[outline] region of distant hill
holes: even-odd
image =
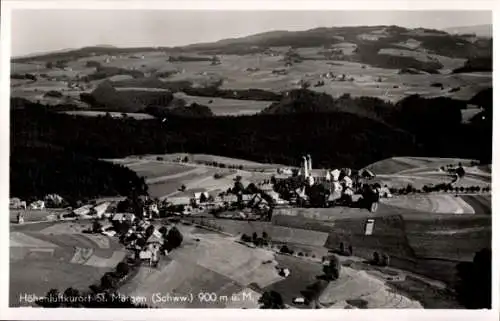
[[[62,54],[77,50],[81,50],[80,49],[70,48],[64,48],[66,49],[61,49],[52,51],[36,52],[28,54],[21,55],[14,57],[13,56],[13,61],[16,60],[20,60],[29,59],[46,55],[61,54]]]
[[[289,46],[293,48],[304,47],[328,46],[343,42],[355,43],[361,52],[372,53],[382,48],[401,48],[400,44],[410,41],[417,41],[421,44],[414,50],[422,50],[446,56],[466,58],[474,56],[487,55],[491,49],[488,43],[471,43],[465,38],[459,35],[452,35],[444,31],[424,28],[411,29],[394,26],[362,26],[358,27],[343,27],[319,28],[303,31],[290,32],[286,31],[273,31],[235,39],[226,39],[212,43],[194,44],[176,49],[199,51],[203,50],[215,53],[255,51],[255,47],[267,48],[268,47]]]
[[[52,61],[60,59],[72,60],[93,55],[107,55],[126,54],[149,51],[176,52],[196,52],[208,55],[225,54],[241,54],[264,53],[276,47],[287,47],[294,48],[315,47],[324,52],[318,53],[318,57],[305,59],[342,60],[362,63],[383,68],[397,69],[410,68],[435,73],[443,67],[438,61],[422,61],[410,56],[397,56],[379,52],[383,49],[403,49],[425,54],[434,54],[447,57],[467,59],[481,57],[487,57],[492,55],[492,43],[489,39],[479,38],[471,41],[470,36],[465,35],[450,34],[444,31],[424,28],[411,29],[394,26],[360,26],[358,27],[344,27],[318,28],[302,31],[272,31],[239,38],[225,39],[216,42],[195,44],[181,47],[170,48],[166,47],[122,48],[111,47],[106,45],[88,47],[61,53],[54,53],[41,55],[34,57],[13,59],[13,62],[24,62],[32,60]],[[352,54],[336,53],[332,46],[340,43],[350,43],[356,48]]]
[[[479,37],[485,37],[492,38],[493,36],[493,26],[490,24],[483,24],[485,25],[463,26],[448,28],[447,28],[443,30],[451,34],[474,34]]]

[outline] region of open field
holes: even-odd
[[[275,170],[280,167],[284,167],[286,165],[260,163],[247,160],[243,159],[239,159],[221,156],[216,155],[200,154],[176,153],[172,153],[174,154],[158,155],[167,160],[173,161],[178,159],[182,159],[188,157],[189,161],[193,163],[198,163],[215,162],[227,165],[242,166],[248,170],[257,170],[261,169],[266,170]]]
[[[368,259],[372,257],[372,252],[386,253],[391,256],[391,265],[451,283],[455,282],[455,273],[449,274],[449,268],[454,269],[459,260],[470,261],[476,252],[483,248],[491,246],[491,218],[485,215],[413,214],[400,215],[396,214],[388,216],[372,216],[376,220],[373,234],[368,236],[364,235],[364,229],[365,219],[361,217],[355,218],[341,218],[335,219],[331,217],[329,221],[321,221],[302,216],[273,215],[273,224],[296,228],[305,228],[330,233],[325,248],[338,249],[340,242],[353,246],[355,255]]]
[[[119,118],[123,117],[124,113],[128,117],[129,117],[140,120],[145,119],[154,119],[154,117],[150,115],[146,114],[138,113],[125,113],[113,112],[109,112],[110,116]],[[64,113],[77,116],[95,117],[100,116],[104,116],[108,113],[105,112],[95,111],[65,111]]]
[[[237,243],[227,238],[214,233],[198,233],[196,229],[183,226],[178,226],[185,239],[181,247],[170,253],[165,264],[157,269],[142,268],[137,276],[121,288],[120,292],[129,295],[139,295],[149,297],[154,293],[158,292],[181,296],[193,294],[194,302],[166,302],[154,304],[155,306],[175,308],[190,307],[217,308],[223,307],[227,302],[219,302],[215,303],[200,302],[197,296],[200,292],[214,292],[221,296],[231,296],[240,292],[250,284],[255,283],[262,287],[281,279],[272,264],[263,265],[262,261],[273,260],[274,253],[263,249],[253,249]]]
[[[43,296],[53,287],[61,292],[70,287],[86,291],[91,284],[98,281],[105,272],[114,270],[117,264],[125,257],[126,253],[116,241],[100,235],[92,235],[80,233],[85,224],[67,223],[43,223],[20,226],[11,226],[10,239],[10,306],[17,306],[34,305],[34,303],[20,301],[19,296],[24,293]]]
[[[147,160],[149,161],[127,164],[126,166],[133,170],[140,176],[148,178],[153,178],[165,176],[167,177],[173,175],[189,172],[194,168],[179,164],[175,164],[159,161]]]
[[[470,159],[442,158],[407,157],[392,157],[394,158],[385,159],[372,164],[365,168],[372,170],[376,174],[395,174],[405,172],[409,170],[420,170],[421,168],[430,169],[434,169],[436,170],[443,166],[450,164],[457,166],[460,161],[465,166],[469,164],[472,160]]]
[[[29,295],[34,294],[38,296],[44,296],[50,289],[55,288],[62,292],[68,288],[71,287],[81,290],[87,290],[88,286],[99,280],[104,273],[110,271],[110,269],[104,268],[97,268],[89,266],[79,265],[75,268],[75,264],[67,263],[56,260],[43,260],[31,261],[26,259],[24,260],[10,263],[10,275],[9,306],[13,307],[22,306],[32,306],[36,303],[31,303],[20,300],[20,296],[24,295],[25,293]]]
[[[323,275],[322,266],[320,263],[307,261],[296,257],[285,255],[276,255],[276,260],[279,266],[288,268],[290,271],[290,275],[286,278],[280,281],[274,283],[264,288],[265,291],[276,291],[282,295],[285,304],[292,305],[293,298],[298,297],[302,297],[304,296],[303,292],[307,290],[309,286],[317,282],[317,276]]]
[[[422,308],[421,303],[410,299],[392,290],[381,278],[377,277],[372,274],[365,271],[358,271],[349,267],[343,267],[340,278],[330,283],[318,299],[320,303],[327,306],[341,308],[348,306],[360,308]]]
[[[462,195],[461,198],[465,200],[474,210],[475,213],[478,213],[491,214],[492,208],[491,195]]]
[[[433,213],[470,214],[474,214],[475,212],[474,208],[460,196],[456,196],[447,194],[449,195],[413,195],[409,196],[403,195],[391,198],[392,199],[382,199],[383,203],[400,208],[404,208],[409,210],[413,209],[419,211]]]
[[[186,101],[188,105],[195,103],[199,104],[204,105],[210,108],[212,112],[216,115],[250,115],[259,113],[262,110],[269,106],[272,102],[261,101],[243,100],[230,99],[211,97],[192,96],[181,93],[176,93],[174,96],[177,98],[182,99]]]
[[[254,172],[209,166],[201,163],[216,161],[226,164],[226,166],[239,164],[253,168],[276,168],[277,165],[255,163],[246,161],[208,155],[194,154],[169,154],[167,155],[152,155],[141,157],[130,157],[122,159],[114,159],[109,161],[123,165],[138,173],[138,175],[146,178],[146,182],[149,187],[149,193],[151,197],[164,197],[177,192],[182,185],[186,185],[186,192],[197,191],[221,192],[226,190],[230,187],[234,186],[234,178],[238,175],[242,177],[243,182],[256,183],[271,177],[266,173]],[[189,157],[189,163],[177,163],[176,161],[185,157]],[[214,178],[215,173],[222,174],[222,178]],[[161,161],[156,159],[161,156]]]
[[[402,49],[383,49],[391,54],[417,56],[418,59],[435,59],[444,64],[443,74],[425,75],[398,74],[398,70],[378,68],[354,62],[321,60],[306,60],[285,68],[282,56],[252,55],[220,55],[221,65],[213,65],[208,61],[190,61],[168,62],[168,55],[156,52],[136,54],[139,58],[143,54],[145,59],[132,58],[128,56],[117,57],[106,63],[107,56],[98,56],[80,59],[69,63],[70,70],[50,70],[41,65],[23,64],[14,64],[13,69],[20,73],[33,72],[45,73],[50,77],[58,79],[64,77],[69,80],[96,72],[94,68],[89,68],[84,65],[89,60],[101,62],[105,66],[139,70],[147,75],[152,75],[158,72],[170,71],[174,72],[167,81],[190,81],[195,86],[207,86],[218,80],[223,79],[222,89],[261,89],[278,92],[299,88],[300,81],[307,81],[314,85],[318,80],[325,80],[324,86],[315,87],[311,86],[311,90],[327,93],[335,97],[347,93],[353,96],[372,96],[395,102],[408,95],[417,94],[427,97],[443,96],[467,100],[479,91],[491,87],[492,73],[448,74],[451,69],[461,66],[463,59],[457,59]],[[231,114],[248,114],[257,112],[267,106],[270,102],[244,101],[206,97],[193,97],[177,93],[189,102],[196,102],[210,107],[216,115]],[[31,99],[45,101],[43,94],[50,90],[61,90],[67,86],[66,82],[49,81],[42,78],[37,81],[14,88],[12,95]],[[301,48],[300,52],[306,57],[317,59],[317,52],[321,47],[315,48]],[[321,74],[331,72],[337,75],[345,74],[347,81],[340,81],[321,78]],[[273,74],[273,70],[286,69],[286,75]],[[435,81],[443,84],[443,89],[429,86]],[[351,50],[355,47],[338,45],[341,50]],[[124,76],[111,76],[113,81],[120,81]],[[103,80],[91,81],[91,87],[96,85]],[[450,92],[450,89],[460,87],[458,91]],[[209,99],[214,101],[208,104]],[[75,91],[77,95],[81,92]]]
[[[24,222],[34,222],[48,220],[48,221],[53,220],[57,218],[59,214],[65,214],[69,211],[62,209],[54,209],[32,210],[31,209],[23,210],[9,209],[9,213],[10,223],[17,222],[17,217],[18,213],[24,213]]]
[[[327,233],[295,228],[290,228],[282,226],[278,226],[274,225],[269,222],[237,220],[204,218],[193,218],[194,222],[198,223],[201,221],[223,228],[223,231],[239,237],[243,234],[251,235],[255,232],[261,237],[263,232],[267,233],[269,237],[273,242],[292,243],[323,247],[329,235]]]

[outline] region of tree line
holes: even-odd
[[[485,113],[486,117],[470,124],[462,124],[460,110],[464,103],[445,98],[427,99],[412,95],[393,105],[375,98],[355,98],[345,97],[335,100],[327,95],[301,91],[283,98],[279,104],[269,107],[274,111],[252,116],[241,116],[203,117],[203,107],[197,109],[202,112],[199,117],[189,117],[172,114],[158,114],[159,118],[151,120],[115,119],[108,117],[82,117],[53,112],[60,109],[16,100],[15,109],[11,111],[11,188],[20,194],[38,193],[40,186],[51,186],[50,189],[66,184],[66,192],[76,189],[86,196],[94,188],[100,193],[114,190],[120,193],[131,186],[144,192],[143,183],[130,172],[120,169],[131,183],[118,188],[118,178],[103,178],[110,165],[100,163],[99,158],[116,158],[141,154],[162,154],[169,152],[213,154],[267,163],[277,163],[300,167],[300,160],[305,150],[315,158],[315,166],[329,168],[360,168],[382,159],[397,156],[447,157],[480,159],[485,163],[491,163],[492,145],[492,113]],[[97,176],[103,175],[99,183],[92,183],[94,175],[88,173],[95,164]],[[81,170],[72,173],[71,165],[81,159]],[[58,193],[65,191],[60,188],[43,192]],[[488,104],[488,99],[483,97],[480,104]],[[74,183],[58,183],[66,180]]]

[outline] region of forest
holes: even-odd
[[[77,195],[96,195],[110,192],[125,193],[130,186],[116,176],[124,175],[137,190],[145,191],[145,185],[132,173],[97,160],[104,158],[118,158],[132,155],[182,152],[212,154],[264,162],[299,165],[301,155],[306,152],[312,155],[318,167],[341,167],[360,168],[382,159],[397,156],[457,157],[478,159],[491,164],[492,146],[492,124],[491,113],[471,124],[462,124],[460,111],[464,104],[447,98],[426,99],[412,95],[393,105],[373,98],[351,98],[347,96],[335,100],[309,91],[297,91],[261,114],[250,116],[226,116],[222,117],[204,116],[204,106],[195,107],[193,117],[188,114],[158,114],[159,119],[147,120],[136,120],[132,118],[114,119],[110,116],[84,117],[52,112],[52,108],[32,103],[11,110],[11,192],[20,195],[35,193],[71,193]],[[484,94],[475,100],[488,101],[489,96]],[[353,105],[367,113],[353,112]],[[156,107],[155,111],[162,111],[161,107]]]
[[[63,197],[70,205],[75,206],[79,200],[102,196],[128,195],[131,191],[135,190],[141,195],[147,194],[147,186],[142,178],[128,168],[81,155],[73,151],[67,151],[45,145],[34,147],[15,147],[11,150],[10,171],[10,194],[27,200],[39,199],[50,193],[56,193]]]

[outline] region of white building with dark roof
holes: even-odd
[[[124,222],[127,221],[131,223],[133,223],[136,217],[133,213],[118,213],[113,216],[112,221]]]

